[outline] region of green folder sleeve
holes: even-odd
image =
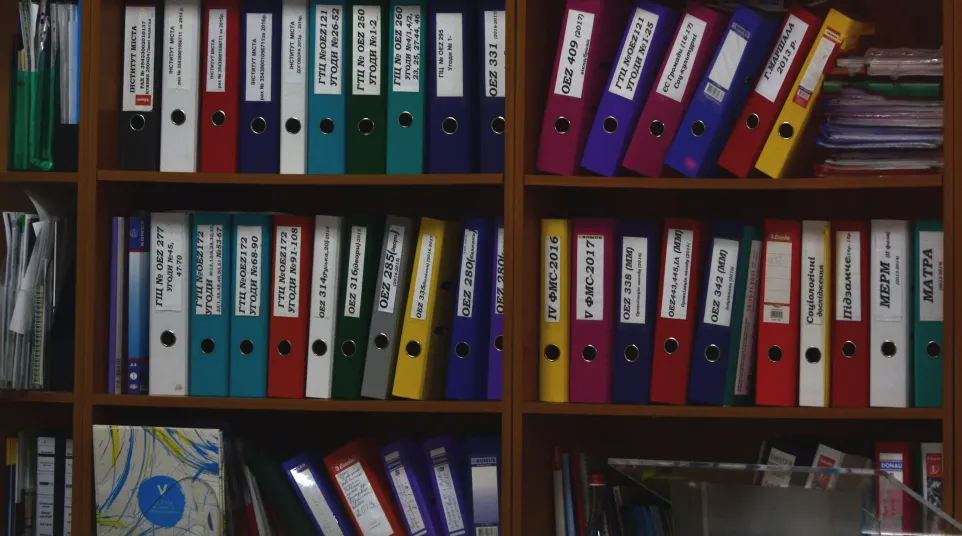
[[[391,24],[391,15],[388,10],[388,0],[351,0],[349,17],[350,29],[345,58],[346,64],[350,66],[347,73],[347,123],[346,127],[347,163],[346,169],[349,174],[384,174],[386,169],[386,150],[387,130],[386,126],[388,81],[386,77],[387,49],[385,42],[387,29]],[[377,6],[377,12],[373,13],[372,6]]]
[[[743,334],[743,330],[755,323],[745,324],[746,311],[754,317],[757,311],[759,284],[758,278],[760,274],[756,272],[754,284],[755,291],[752,295],[752,303],[746,308],[749,275],[753,264],[760,266],[762,232],[760,227],[747,225],[739,245],[739,255],[735,294],[731,320],[731,332],[724,402],[724,406],[744,406],[753,404],[752,381],[747,382],[747,392],[736,394],[739,363],[743,358],[749,360],[744,366],[750,367],[749,375],[753,376],[754,348],[755,333]],[[742,341],[745,336],[749,339],[747,345],[743,349]],[[756,259],[752,262],[753,248]]]
[[[943,383],[943,314],[944,266],[943,223],[937,220],[919,220],[915,226],[915,268],[913,365],[914,369],[914,395],[916,407],[941,407],[943,403],[942,389]]]
[[[846,88],[860,89],[884,96],[889,97],[936,98],[941,98],[942,87],[940,82],[898,82],[879,80],[860,80],[828,79],[824,81],[822,90],[826,95],[839,93]]]
[[[274,462],[261,454],[257,454],[250,461],[248,465],[262,491],[262,495],[273,505],[286,534],[297,535],[309,535],[316,534],[316,530],[291,485],[285,476],[281,465]]]
[[[345,218],[345,240],[341,252],[341,261],[336,331],[335,338],[334,368],[332,382],[332,397],[343,399],[360,399],[374,295],[376,291],[377,273],[383,235],[383,218],[377,217],[360,216]]]
[[[13,131],[11,169],[28,170],[49,171],[53,168],[53,135],[57,94],[57,70],[46,68],[41,71],[28,72],[17,70],[16,77],[13,117]]]

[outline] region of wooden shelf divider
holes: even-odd
[[[417,401],[397,400],[330,400],[308,399],[252,398],[187,397],[163,396],[115,395],[99,394],[92,397],[93,406],[110,407],[142,407],[235,410],[241,411],[246,410],[314,412],[366,412],[389,413],[460,413],[464,414],[479,413],[501,413],[505,406],[500,402]]]
[[[761,191],[798,190],[824,190],[900,188],[941,188],[943,184],[943,176],[939,174],[923,175],[877,176],[828,177],[820,178],[754,179],[711,178],[703,179],[681,178],[613,177],[587,176],[562,176],[535,174],[526,174],[525,179],[525,186],[536,186],[570,188],[668,189],[677,190],[757,190]]]
[[[446,174],[394,175],[381,174],[375,175],[301,175],[273,174],[154,172],[110,170],[100,170],[97,175],[99,181],[124,182],[148,182],[171,183],[210,184],[296,185],[357,186],[447,186],[470,185],[503,185],[503,174]]]

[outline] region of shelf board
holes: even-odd
[[[77,183],[79,174],[75,172],[49,172],[27,171],[5,171],[0,173],[0,183]]]
[[[814,190],[904,188],[940,188],[944,182],[942,174],[887,176],[865,176],[779,179],[711,179],[626,177],[565,176],[529,174],[524,177],[527,186],[540,186],[582,188],[701,190]]]
[[[73,392],[35,391],[0,390],[0,403],[7,402],[47,403],[54,404],[73,404]]]
[[[843,419],[860,420],[864,419],[879,420],[941,420],[945,414],[943,408],[857,408],[753,407],[678,406],[654,405],[588,404],[569,404],[530,402],[523,405],[524,414],[553,415],[628,416],[647,417],[665,417],[751,419]]]
[[[433,186],[470,185],[499,185],[503,183],[503,174],[427,174],[393,175],[382,174],[368,175],[304,175],[270,174],[213,173],[154,172],[107,170],[100,170],[98,174],[99,181],[217,184],[292,185],[370,186],[401,186],[424,185]]]
[[[196,397],[114,395],[100,394],[93,397],[94,406],[148,407],[235,410],[298,411],[412,413],[501,413],[503,409],[503,402],[416,401],[400,400],[330,400],[308,399],[250,398]]]

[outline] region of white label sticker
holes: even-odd
[[[473,314],[473,306],[475,295],[475,282],[477,271],[478,230],[465,229],[463,236],[462,253],[460,267],[460,273],[458,294],[457,317],[471,318]]]
[[[352,41],[347,45],[353,47],[353,62],[352,95],[364,95],[379,96],[381,89],[381,62],[380,58],[381,50],[381,8],[376,5],[354,5],[352,15]]]
[[[313,315],[319,319],[332,319],[335,315],[336,304],[331,301],[336,294],[334,290],[338,284],[337,275],[338,267],[335,260],[340,249],[339,225],[325,225],[315,228],[315,245],[313,256],[314,293],[313,298],[314,302],[311,309]]]
[[[729,90],[751,34],[741,26],[733,22],[716,58],[708,77],[709,81],[706,85],[705,93],[718,102],[722,102],[727,91]]]
[[[544,284],[544,321],[554,323],[560,322],[561,297],[560,280],[560,272],[562,255],[561,240],[559,236],[550,235],[545,237],[544,254],[544,274],[543,278]]]
[[[260,297],[262,262],[262,228],[258,226],[251,226],[241,225],[236,227],[236,248],[237,262],[235,274],[235,316],[256,317],[260,315]]]
[[[646,63],[647,58],[654,32],[659,20],[659,15],[640,8],[635,9],[634,15],[629,27],[629,34],[626,38],[619,57],[614,67],[617,71],[610,82],[609,91],[628,100],[633,100],[635,95],[640,77]]]
[[[604,301],[604,265],[605,249],[604,236],[598,235],[577,235],[577,244],[576,319],[600,321],[604,319],[605,306]]]
[[[497,259],[495,287],[495,293],[494,314],[503,316],[505,307],[504,285],[505,277],[504,235],[504,228],[499,226],[497,236]]]
[[[290,84],[304,84],[305,79],[304,74],[305,57],[307,53],[307,43],[305,39],[307,28],[307,23],[304,10],[292,5],[290,9],[285,5],[282,17],[284,44],[283,52],[284,56],[283,69],[283,82]]]
[[[661,317],[682,320],[686,320],[690,296],[689,295],[692,260],[694,244],[694,231],[684,229],[669,229],[667,234],[669,242],[666,246],[665,271],[662,285],[663,289],[661,299]]]
[[[206,316],[220,316],[222,312],[222,296],[224,260],[223,250],[224,242],[224,233],[222,225],[197,225],[197,232],[195,286],[195,314]]]
[[[756,316],[761,265],[762,242],[754,239],[751,243],[748,277],[746,281],[745,298],[742,319],[734,394],[738,396],[746,396],[750,394],[751,386],[751,377],[754,361]]]
[[[791,479],[792,473],[788,471],[770,471],[765,472],[761,482],[761,486],[772,487],[789,487]],[[763,464],[780,467],[793,467],[795,464],[796,456],[772,447],[768,459],[763,462]]]
[[[621,323],[646,324],[648,260],[648,238],[625,236],[622,242],[621,291]]]
[[[315,31],[314,35],[315,43],[313,82],[315,95],[340,95],[342,91],[342,56],[343,52],[342,41],[343,13],[341,5],[315,5]]]
[[[819,40],[809,63],[803,74],[796,93],[793,97],[793,102],[803,108],[807,107],[825,71],[827,63],[841,41],[833,38],[834,31],[827,27],[825,32]]]
[[[826,317],[826,270],[825,241],[824,224],[813,224],[810,228],[807,221],[803,226],[801,265],[801,278],[802,290],[801,319],[804,325],[823,325]]]
[[[836,321],[862,321],[861,275],[860,271],[861,265],[861,233],[857,231],[841,231],[836,233]]]
[[[168,8],[165,13],[166,23],[166,33],[165,37],[167,53],[165,60],[166,66],[166,88],[171,89],[188,89],[195,88],[195,80],[197,68],[194,64],[196,60],[199,39],[198,30],[199,26],[198,11],[191,9],[181,3],[172,9]]]
[[[363,288],[364,268],[366,249],[367,228],[363,226],[352,226],[348,252],[349,267],[347,277],[346,293],[344,303],[344,315],[349,317],[360,318],[360,311]]]
[[[395,310],[395,305],[398,287],[402,283],[399,279],[401,267],[403,262],[403,250],[406,229],[400,225],[390,225],[384,240],[384,258],[378,294],[378,312],[393,314]]]
[[[874,287],[872,321],[901,322],[904,317],[904,310],[902,286],[906,284],[905,278],[907,265],[902,245],[903,237],[901,232],[884,229],[879,229],[872,232],[873,244],[872,273]]]
[[[809,25],[791,13],[782,29],[778,41],[770,56],[755,88],[755,92],[774,104],[792,66],[801,50],[802,42],[808,29]]]
[[[226,63],[226,49],[228,37],[227,30],[227,9],[210,9],[208,19],[207,64],[206,92],[226,92]]]
[[[436,87],[437,97],[463,97],[464,73],[462,15],[458,13],[437,13],[435,28]]]
[[[943,231],[920,231],[918,240],[919,256],[919,285],[918,289],[919,309],[919,320],[923,322],[943,322],[944,263]]]
[[[152,274],[154,282],[153,303],[153,311],[168,311],[181,312],[184,306],[183,300],[185,280],[188,269],[186,265],[186,254],[187,246],[185,242],[188,234],[184,223],[167,219],[153,218],[151,223],[153,242],[153,255]]]
[[[703,321],[705,324],[709,324],[729,327],[731,322],[738,263],[739,242],[734,240],[719,238],[714,241],[711,262],[708,268],[712,270],[706,291],[706,304]]]
[[[506,62],[505,31],[504,27],[506,18],[504,10],[484,11],[484,56],[486,77],[484,83],[486,97],[505,97],[505,68]]]
[[[296,483],[305,502],[324,535],[343,536],[343,533],[331,508],[320,489],[309,467],[302,465],[290,470],[290,473]]]
[[[151,6],[126,6],[125,11],[125,55],[123,63],[123,74],[126,85],[123,95],[122,110],[126,112],[136,111],[148,112],[153,110],[154,83],[155,41],[155,8]]]
[[[398,465],[389,471],[398,502],[405,517],[410,534],[418,534],[426,528],[423,518],[417,503],[417,499],[412,487],[404,465]]]
[[[691,70],[706,29],[706,22],[688,13],[680,25],[669,56],[669,63],[663,67],[663,72],[656,89],[660,93],[680,103],[692,76]]]
[[[303,239],[303,230],[297,226],[278,226],[276,235],[274,269],[275,279],[273,316],[297,318],[299,312],[299,296],[301,243]]]
[[[768,323],[789,324],[791,300],[793,252],[791,242],[770,239],[766,241],[765,277],[763,291],[763,322]]]
[[[441,503],[440,505],[447,527],[448,534],[464,534],[464,522],[462,518],[459,502],[452,475],[450,465],[446,462],[434,466],[434,471]]]
[[[335,474],[335,478],[348,506],[361,533],[365,536],[392,536],[394,532],[374,491],[369,479],[360,463],[356,461],[340,469]]]
[[[245,98],[246,102],[270,102],[272,98],[272,49],[273,13],[249,13],[246,20],[247,42],[245,43],[246,71],[247,76]]]
[[[594,14],[568,8],[564,38],[560,52],[563,55],[559,58],[554,93],[559,95],[572,97],[580,99],[582,96],[589,56],[594,19]]]
[[[421,7],[417,5],[409,5],[405,6],[397,5],[394,9],[393,38],[393,58],[392,73],[393,87],[396,92],[416,93],[420,91],[421,45],[422,31],[422,18]]]
[[[424,234],[421,237],[420,251],[416,269],[416,275],[413,300],[411,300],[410,318],[418,320],[425,320],[427,316],[427,306],[431,290],[431,280],[435,255],[436,239],[436,235]]]

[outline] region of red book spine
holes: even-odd
[[[239,43],[241,39],[240,14],[240,0],[206,0],[204,7],[202,67],[203,77],[200,86],[201,91],[200,132],[199,146],[200,156],[200,172],[219,173],[236,173],[238,134],[239,86],[240,77],[239,60]]]
[[[702,253],[701,243],[703,232],[702,223],[696,220],[684,219],[665,219],[658,304],[658,317],[655,323],[655,343],[652,369],[651,402],[685,405],[686,400],[698,299]]]
[[[757,405],[782,406],[796,406],[798,401],[800,286],[800,253],[801,225],[799,221],[766,220],[764,224],[764,242],[758,336],[758,349],[756,381],[756,401]]]
[[[274,217],[274,247],[271,313],[269,335],[268,396],[283,398],[304,398],[305,394],[310,282],[314,225],[312,217],[280,215]]]
[[[384,478],[383,469],[376,462],[376,454],[372,446],[363,441],[352,441],[324,457],[323,461],[333,481],[339,495],[350,515],[357,534],[366,534],[369,528],[366,522],[377,522],[381,519],[386,519],[390,527],[392,536],[402,536],[406,533],[400,520],[400,516],[392,500],[388,485]],[[353,503],[348,501],[342,486],[351,485]],[[359,511],[364,519],[358,520]]]
[[[835,261],[834,319],[831,331],[832,335],[831,363],[832,369],[831,390],[831,406],[836,407],[869,407],[870,322],[869,297],[870,257],[869,245],[870,227],[868,221],[837,221],[832,223]]]
[[[922,532],[917,525],[917,502],[889,478],[879,476],[876,483],[877,501],[877,513],[880,523],[879,529],[884,533]],[[876,469],[880,471],[890,473],[892,478],[911,490],[915,490],[913,460],[910,443],[905,442],[881,442],[876,444]]]

